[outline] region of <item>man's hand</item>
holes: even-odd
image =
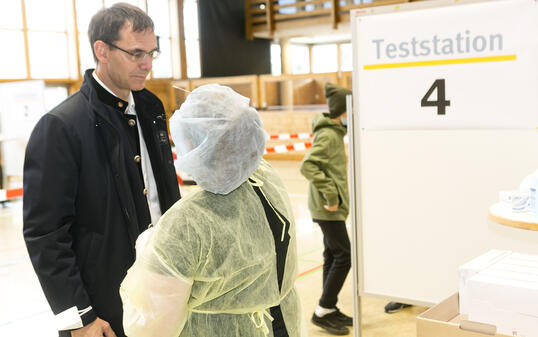
[[[96,320],[89,324],[79,329],[71,331],[71,336],[74,337],[116,337],[116,335],[112,329],[109,323],[99,318],[96,319]]]
[[[328,206],[329,205],[324,205],[324,207],[327,211],[332,212],[334,212],[338,210],[338,205]]]

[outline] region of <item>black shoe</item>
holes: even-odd
[[[341,322],[343,326],[353,326],[353,318],[348,316],[344,314],[336,307],[336,317],[340,323]]]
[[[399,311],[403,309],[411,306],[412,305],[396,302],[390,302],[384,307],[384,311],[387,313],[394,313]]]
[[[339,319],[338,320],[337,312],[333,312],[325,315],[323,317],[319,317],[314,313],[311,320],[313,324],[326,330],[330,333],[336,335],[345,335],[349,334],[349,330],[347,327],[343,326]]]

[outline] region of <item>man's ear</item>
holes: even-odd
[[[104,42],[100,40],[96,40],[93,46],[93,47],[95,55],[99,62],[99,63],[104,64],[108,63],[109,54],[110,50],[109,46]]]

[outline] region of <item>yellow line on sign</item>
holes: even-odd
[[[487,57],[464,58],[456,59],[436,60],[409,62],[397,63],[379,64],[365,65],[364,70],[386,69],[391,68],[418,67],[423,66],[446,65],[455,64],[478,63],[492,62],[509,61],[515,61],[517,57],[514,53],[513,55],[491,56]]]

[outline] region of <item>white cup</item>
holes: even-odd
[[[524,212],[528,211],[529,205],[529,193],[527,192],[516,191],[516,192],[512,194],[511,199],[512,212]]]

